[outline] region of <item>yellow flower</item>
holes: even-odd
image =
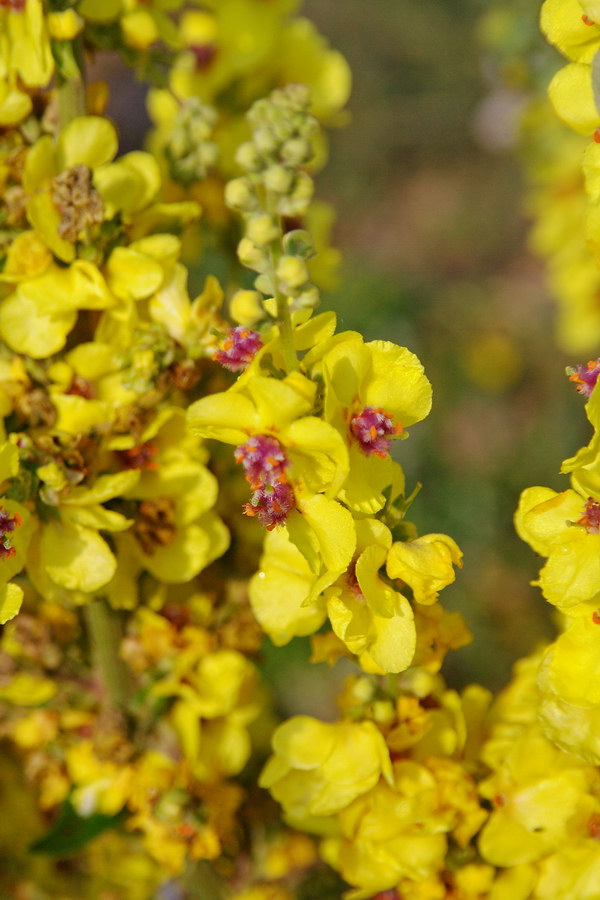
[[[123,601],[122,592],[126,581],[133,582],[137,570],[145,569],[160,581],[169,584],[179,584],[190,580],[214,560],[223,554],[229,545],[229,532],[214,510],[218,488],[216,477],[205,467],[206,450],[187,432],[184,413],[174,406],[161,411],[141,434],[139,445],[130,434],[113,438],[109,446],[119,454],[130,474],[135,473],[136,477],[129,488],[123,488],[122,495],[126,501],[135,501],[137,506],[131,530],[117,539],[117,549],[124,568],[117,576],[117,581],[108,587],[111,602],[119,604]],[[125,592],[135,595],[136,589],[133,583]]]
[[[129,765],[122,766],[107,760],[99,760],[96,756],[90,741],[84,741],[68,749],[66,755],[66,764],[68,773],[75,788],[72,795],[72,801],[79,814],[84,817],[99,812],[109,815],[116,814],[127,802],[133,771]]]
[[[312,634],[320,628],[327,616],[323,600],[318,598],[311,605],[303,605],[314,586],[316,578],[305,558],[287,536],[283,527],[267,533],[258,572],[249,581],[249,596],[253,611],[260,625],[277,647],[284,645],[294,637]]]
[[[382,775],[390,782],[392,777],[389,755],[382,735],[371,722],[354,723],[346,722],[327,724],[306,716],[295,716],[277,728],[272,739],[274,754],[268,761],[259,778],[259,785],[269,789],[274,798],[282,804],[286,817],[296,822],[306,818],[329,816],[348,806],[352,801],[371,790]]]
[[[538,683],[541,693],[539,716],[547,736],[561,748],[589,762],[597,764],[600,760],[600,740],[598,736],[598,727],[600,720],[600,706],[596,681],[590,674],[596,668],[598,656],[598,614],[594,613],[571,621],[568,627],[553,644],[548,647],[540,665]]]
[[[594,500],[587,500],[574,490],[570,489],[559,493],[545,487],[532,487],[523,491],[515,518],[515,524],[518,534],[537,552],[549,558],[540,573],[539,584],[546,599],[570,615],[580,615],[592,612],[598,604],[595,600],[600,584],[600,534],[594,518],[596,508],[600,509],[600,505]]]
[[[405,582],[413,591],[414,600],[418,603],[430,605],[436,602],[439,591],[455,580],[453,565],[462,566],[462,553],[454,541],[445,535],[439,534],[428,534],[414,540],[394,543],[389,550],[386,566],[388,577]]]
[[[56,506],[58,515],[40,524],[32,539],[27,555],[27,572],[36,587],[46,599],[59,601],[67,596],[75,597],[80,602],[87,602],[90,596],[108,585],[116,570],[116,558],[100,531],[116,533],[130,527],[132,522],[120,513],[105,508],[102,504],[121,495],[137,481],[140,472],[133,470],[113,474],[101,475],[89,486],[64,486],[56,495]]]
[[[115,128],[105,119],[94,115],[75,118],[60,134],[55,144],[49,135],[42,136],[27,154],[23,178],[23,186],[28,195],[27,215],[30,222],[60,261],[71,262],[75,257],[75,244],[84,230],[90,226],[101,223],[104,217],[104,208],[100,197],[91,180],[91,172],[111,160],[117,152],[118,142]]]
[[[393,779],[389,784],[382,781],[371,790],[358,798],[338,815],[343,838],[325,840],[323,849],[325,857],[355,889],[347,894],[348,900],[363,900],[377,892],[396,887],[403,878],[418,882],[424,881],[443,868],[447,845],[445,834],[447,828],[440,808],[436,778],[427,768],[409,760],[400,760],[393,765]]]
[[[542,862],[535,896],[541,900],[594,900],[598,893],[598,885],[600,877],[600,848],[596,839],[589,838],[560,848],[552,855]]]
[[[322,360],[323,373],[326,385],[325,417],[339,432],[348,447],[350,462],[350,474],[340,496],[350,507],[363,514],[374,514],[385,504],[384,489],[395,481],[394,464],[389,455],[392,438],[401,433],[404,427],[422,419],[428,414],[431,404],[431,387],[418,360],[410,351],[385,341],[375,341],[364,344],[361,337],[350,334],[346,337],[340,334],[338,343],[325,353]]]
[[[27,87],[45,87],[52,77],[54,65],[45,18],[42,0],[24,0],[24,3],[15,4],[15,9],[5,9],[0,12],[0,70],[3,77],[9,76],[12,82],[18,76]]]
[[[19,280],[14,291],[0,303],[0,336],[14,350],[37,359],[47,358],[61,350],[65,344],[69,333],[75,324],[78,309],[105,309],[115,304],[115,299],[109,291],[103,276],[94,264],[83,260],[77,260],[67,269],[51,263],[40,276]]]
[[[594,770],[585,768],[576,758],[562,753],[541,734],[538,727],[532,726],[511,744],[496,772],[481,784],[481,793],[492,801],[495,807],[479,838],[479,849],[484,859],[494,865],[511,866],[533,862],[560,848],[568,838],[576,835],[596,807],[596,802],[589,792]]]
[[[592,66],[574,61],[565,66],[557,72],[549,86],[549,95],[558,116],[580,134],[591,135],[600,124],[600,113],[595,104],[592,83]]]
[[[334,631],[352,652],[359,656],[359,662],[366,671],[382,673],[401,672],[411,664],[416,646],[416,634],[412,609],[407,599],[384,582],[379,575],[379,570],[384,564],[392,543],[391,533],[387,527],[375,519],[364,519],[356,522],[357,536],[356,556],[347,573],[325,592],[328,614]]]
[[[549,42],[555,45],[572,61],[590,63],[600,46],[600,29],[589,15],[586,22],[584,13],[588,12],[585,8],[586,3],[579,0],[545,0],[542,6],[540,23],[542,30]]]

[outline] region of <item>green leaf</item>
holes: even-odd
[[[96,813],[88,817],[80,817],[67,797],[52,828],[47,833],[30,845],[29,851],[33,853],[59,857],[72,855],[78,853],[92,840],[107,830],[117,828],[127,816],[127,810],[123,810],[116,815],[108,815]]]

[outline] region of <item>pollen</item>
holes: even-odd
[[[365,455],[374,455],[381,458],[388,457],[393,437],[402,433],[403,429],[402,424],[394,422],[392,415],[380,408],[366,407],[359,413],[350,419],[350,428],[351,434],[357,441],[361,449]]]
[[[575,523],[584,527],[588,533],[600,533],[600,502],[588,497],[583,516]]]
[[[7,559],[14,557],[16,553],[16,549],[12,543],[12,535],[16,528],[22,524],[22,517],[18,514],[10,515],[4,508],[0,506],[0,560]]]
[[[580,364],[573,367],[567,367],[566,371],[570,381],[575,383],[578,391],[586,397],[590,396],[597,382],[600,371],[600,359],[589,360],[586,365]]]
[[[213,359],[231,371],[236,372],[246,369],[262,345],[262,340],[258,333],[242,326],[236,326],[223,342],[219,350],[214,354]]]

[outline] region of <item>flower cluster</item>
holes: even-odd
[[[320,123],[334,123],[348,96],[348,66],[288,0],[209,0],[192,6],[176,0],[83,0],[46,6],[39,0],[11,0],[0,5],[0,618],[0,735],[3,740],[0,792],[18,823],[18,840],[0,825],[1,893],[20,898],[85,898],[286,900],[340,896],[353,900],[594,900],[600,861],[598,698],[593,679],[600,612],[599,361],[570,369],[596,433],[589,445],[564,464],[573,486],[560,494],[540,486],[524,492],[516,521],[521,535],[547,559],[538,581],[546,598],[564,614],[567,627],[552,645],[519,666],[514,682],[495,704],[485,688],[449,689],[439,672],[447,653],[471,639],[460,613],[444,610],[438,598],[463,562],[454,539],[436,532],[420,535],[406,516],[419,489],[406,490],[400,442],[430,411],[432,390],[419,359],[406,347],[337,329],[333,313],[317,312],[320,285],[330,283],[337,256],[327,245],[330,211],[312,203],[314,175],[324,155]],[[314,663],[344,661],[349,670],[333,723],[298,714],[278,724],[260,672],[261,648],[309,636]],[[551,90],[581,131],[598,124],[588,104],[599,33],[591,0],[547,0],[542,18],[547,32],[575,60]],[[85,87],[85,53],[112,49],[151,83],[149,150],[118,154],[118,132],[103,114],[106,97],[100,86]],[[201,254],[207,234],[221,253],[238,243],[226,292],[209,273],[198,296],[190,296],[185,260]],[[586,155],[590,244],[595,248],[596,154],[593,141]]]

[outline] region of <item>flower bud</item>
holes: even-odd
[[[246,178],[242,177],[231,180],[227,184],[225,190],[225,200],[227,205],[231,208],[243,211],[250,211],[256,206],[256,199],[253,192],[251,182]]]
[[[277,268],[277,276],[281,283],[284,292],[293,292],[308,281],[308,273],[306,265],[303,260],[293,256],[282,256],[279,261]]]
[[[269,167],[264,173],[264,183],[267,189],[282,194],[286,194],[289,190],[291,186],[293,178],[293,173],[280,164],[276,164]]]
[[[256,244],[260,246],[265,246],[278,238],[280,234],[279,229],[272,217],[266,213],[257,215],[250,217],[247,222],[246,229],[247,236]]]
[[[268,268],[268,260],[267,255],[262,248],[258,246],[251,240],[247,237],[243,237],[239,243],[237,250],[238,256],[243,265],[256,271],[260,272]]]
[[[242,325],[249,326],[253,325],[264,317],[264,312],[261,301],[262,297],[258,291],[248,290],[240,290],[230,299],[229,310],[230,314],[234,321]]]
[[[250,172],[255,172],[259,170],[261,166],[261,161],[258,153],[253,143],[249,141],[240,145],[237,150],[235,155],[235,159],[238,165]]]
[[[293,166],[297,166],[306,163],[313,155],[312,149],[309,141],[302,137],[292,137],[284,143],[281,149],[281,157],[286,164]]]
[[[272,130],[269,128],[262,127],[257,129],[254,133],[254,143],[259,153],[264,156],[272,155],[278,148],[278,141]]]

